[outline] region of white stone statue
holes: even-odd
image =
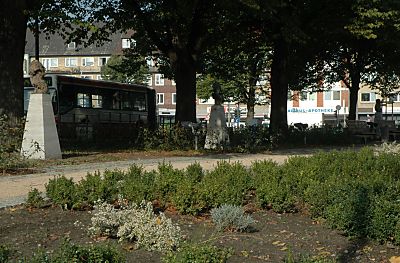
[[[205,143],[204,149],[224,149],[229,143],[229,135],[227,129],[224,108],[221,104],[223,103],[223,98],[220,92],[220,86],[216,82],[213,86],[214,91],[212,95],[215,101],[215,103],[211,108],[210,116],[209,121],[207,127],[207,131]]]

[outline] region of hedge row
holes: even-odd
[[[336,151],[317,154],[311,157],[293,157],[281,165],[268,161],[257,162],[247,168],[238,163],[219,162],[213,171],[204,171],[199,164],[193,164],[184,170],[174,169],[171,164],[161,163],[157,170],[147,171],[138,166],[132,166],[127,172],[115,171],[107,171],[103,174],[88,174],[86,178],[78,183],[64,177],[57,177],[49,181],[46,187],[46,194],[54,203],[67,208],[81,208],[92,204],[99,199],[110,202],[123,198],[137,203],[142,200],[155,201],[162,207],[172,206],[182,213],[197,214],[224,204],[241,205],[255,201],[260,207],[271,208],[277,212],[294,212],[300,209],[307,209],[313,218],[323,220],[332,227],[343,231],[349,235],[368,237],[381,241],[391,241],[400,245],[400,158],[394,154],[375,154],[369,147],[359,151]]]

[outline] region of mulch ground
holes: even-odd
[[[166,212],[166,214],[179,224],[187,240],[198,242],[211,242],[219,246],[230,247],[235,251],[229,262],[281,262],[290,253],[297,255],[306,255],[331,258],[335,258],[340,262],[392,262],[400,253],[400,248],[389,244],[378,244],[372,241],[364,240],[352,240],[318,222],[314,221],[307,216],[300,213],[292,214],[279,214],[266,210],[254,212],[252,215],[257,221],[252,232],[248,233],[217,233],[208,215],[200,217],[180,216],[173,212]],[[102,242],[110,242],[118,246],[126,254],[127,262],[161,262],[161,253],[148,252],[141,249],[137,250],[132,244],[120,244],[113,240],[99,238],[95,240],[89,237],[86,231],[90,225],[91,211],[65,211],[59,208],[30,209],[20,206],[0,209],[0,244],[6,244],[15,250],[14,257],[29,257],[40,248],[49,251],[56,249],[65,238],[71,239],[74,243],[85,244],[92,244]]]

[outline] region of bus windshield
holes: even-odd
[[[24,114],[26,115],[27,113],[29,104],[30,96],[34,91],[34,88],[30,87],[26,88],[24,88]],[[54,113],[55,115],[58,111],[57,96],[57,94],[56,89],[50,87],[49,90],[50,96],[51,94],[52,104]]]

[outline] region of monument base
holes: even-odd
[[[30,97],[24,133],[21,151],[21,155],[29,159],[61,159],[62,157],[58,135],[51,100],[51,94],[31,94]]]
[[[204,148],[207,149],[224,149],[229,143],[229,136],[226,125],[225,114],[223,106],[219,105],[213,105],[211,109],[209,122],[207,127],[207,131],[205,143]]]

